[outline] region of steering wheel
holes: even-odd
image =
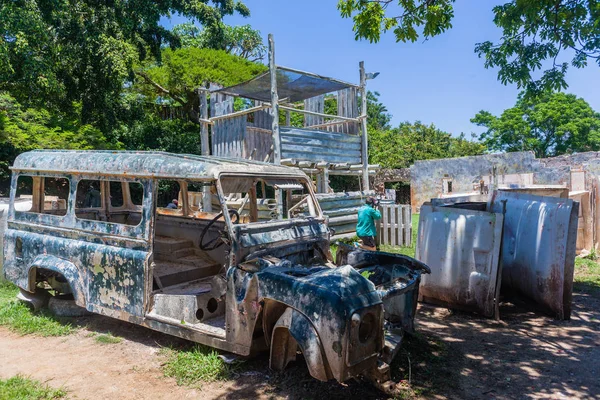
[[[223,212],[220,212],[204,227],[200,235],[199,247],[201,250],[210,251],[215,249],[221,246],[226,243],[221,235],[220,235],[204,244],[204,238],[206,234],[219,218],[223,217]],[[235,224],[239,223],[240,217],[239,213],[236,210],[230,209],[228,211],[230,218],[234,216],[237,218],[231,222]]]

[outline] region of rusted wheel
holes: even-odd
[[[56,296],[51,297],[48,303],[48,308],[54,315],[62,317],[80,317],[90,315],[90,313],[84,308],[77,305],[73,299],[67,299]]]

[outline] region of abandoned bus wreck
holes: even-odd
[[[281,371],[300,349],[313,378],[343,381],[362,374],[384,390],[392,390],[388,367],[405,331],[412,331],[421,274],[430,272],[427,266],[409,257],[342,247],[335,265],[329,247],[329,231],[307,175],[299,169],[265,163],[206,156],[182,155],[156,152],[69,151],[32,151],[18,156],[12,169],[11,191],[4,245],[4,277],[21,287],[21,297],[39,306],[48,295],[71,295],[77,305],[85,309],[244,356],[270,350],[270,367]],[[14,208],[18,199],[29,199],[31,206],[28,210]],[[171,207],[172,191],[180,198],[177,206]],[[268,209],[278,198],[284,202]]]

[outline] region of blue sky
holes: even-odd
[[[380,92],[380,98],[393,116],[392,123],[420,120],[425,123],[433,123],[439,128],[454,134],[476,132],[482,130],[470,123],[470,119],[481,109],[498,114],[515,103],[518,90],[515,85],[505,86],[497,81],[497,71],[484,69],[483,62],[473,51],[476,42],[499,39],[500,31],[493,23],[492,7],[499,2],[486,0],[456,1],[453,28],[442,35],[425,42],[407,43],[396,43],[392,34],[385,35],[379,43],[373,45],[367,41],[355,42],[351,19],[341,19],[336,6],[337,0],[244,0],[251,11],[250,18],[228,17],[224,21],[231,25],[250,24],[266,37],[269,32],[274,35],[276,46],[276,60],[278,64],[358,83],[358,62],[364,60],[367,71],[380,72],[378,79],[369,81],[369,89]],[[569,87],[566,91],[584,98],[595,110],[600,111],[600,68],[593,65],[581,70],[570,68],[567,78]],[[183,22],[182,18],[176,16],[162,22],[167,26]]]

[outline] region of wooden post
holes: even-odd
[[[206,122],[209,118],[207,96],[208,90],[205,86],[198,89],[199,101],[199,115],[201,127],[201,154],[204,156],[209,156],[211,152],[210,151],[209,140],[208,123]],[[202,211],[207,212],[212,212],[212,204],[211,199],[210,186],[203,186],[203,195],[202,199],[203,203]]]
[[[281,164],[281,147],[279,125],[279,102],[277,90],[277,69],[275,61],[275,48],[273,34],[268,34],[269,50],[269,65],[271,89],[271,104],[273,117],[272,128],[274,164],[279,165]],[[278,210],[278,219],[283,219],[283,199],[281,190],[276,190],[275,194]]]
[[[248,194],[249,195],[250,207],[250,222],[257,222],[258,220],[257,196],[256,187],[256,182],[254,182]]]
[[[209,140],[208,127],[208,123],[202,121],[207,121],[209,118],[208,114],[207,91],[207,87],[198,87],[199,103],[199,114],[201,129],[201,154],[207,156],[205,155],[210,155]]]
[[[364,65],[364,61],[359,62],[360,78],[360,89],[362,105],[361,110],[361,120],[362,142],[362,149],[361,154],[363,169],[362,173],[363,185],[364,185],[363,190],[368,192],[369,188],[368,154],[367,118],[367,100],[366,79],[366,75]]]
[[[277,87],[277,68],[275,62],[275,48],[273,34],[268,34],[269,50],[269,65],[271,89],[271,105],[273,112],[272,133],[273,137],[274,157],[274,164],[279,165],[281,160],[281,149],[279,125],[279,109]]]
[[[322,175],[323,173],[323,193],[329,193],[329,187],[330,189],[329,182],[329,168],[327,165],[323,170]]]

